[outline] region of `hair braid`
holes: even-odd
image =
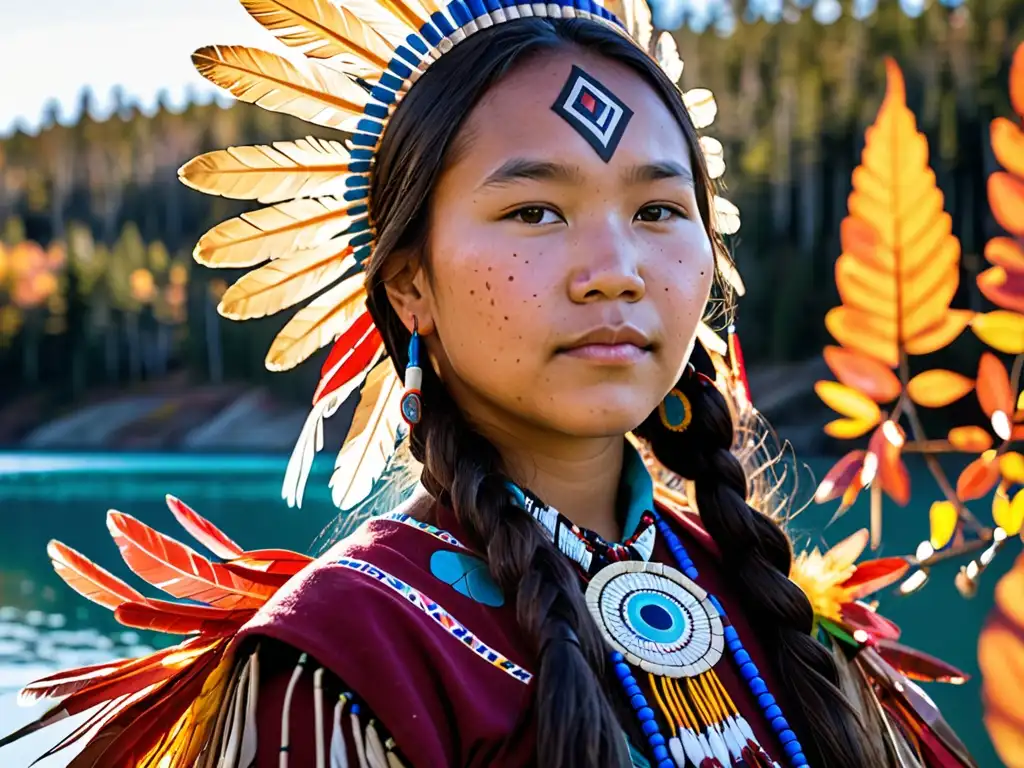
[[[662,427],[657,410],[637,432],[650,442],[661,463],[694,483],[695,502],[703,524],[722,552],[723,571],[740,600],[744,612],[757,629],[774,661],[779,678],[793,704],[787,713],[811,763],[832,768],[858,768],[887,765],[883,752],[871,742],[857,711],[840,689],[836,665],[829,651],[812,637],[813,611],[804,593],[788,577],[792,560],[791,542],[777,524],[748,505],[748,482],[742,466],[732,451],[735,427],[723,394],[705,377],[691,372],[677,385],[691,402],[692,420],[685,432],[672,432]]]
[[[578,578],[567,558],[555,547],[532,518],[510,504],[497,448],[468,424],[430,367],[424,368],[424,417],[413,432],[412,453],[424,464],[423,481],[430,492],[451,507],[473,546],[485,554],[490,572],[505,594],[515,594],[518,625],[532,643],[537,665],[536,678],[537,764],[554,768],[630,765],[620,724],[601,686],[606,646],[585,605]]]

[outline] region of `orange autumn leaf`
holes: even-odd
[[[904,78],[896,62],[887,58],[887,92],[874,124],[867,130],[861,165],[853,172],[853,191],[849,198],[849,215],[841,228],[842,253],[836,263],[836,283],[842,304],[828,313],[825,326],[842,346],[869,356],[891,367],[898,364],[901,351],[911,354],[927,354],[950,344],[967,326],[972,314],[949,309],[959,283],[960,243],[952,233],[951,217],[943,210],[943,198],[928,162],[928,145],[906,103]]]
[[[824,350],[824,358],[831,371],[841,383],[859,391],[878,403],[888,403],[898,397],[901,391],[901,383],[893,371],[873,358],[860,354],[856,351],[837,346],[827,346]]]
[[[971,425],[951,429],[948,434],[947,439],[952,446],[960,451],[972,453],[979,453],[987,450],[992,447],[993,441],[991,435],[985,430],[980,427]]]
[[[961,398],[973,389],[974,385],[973,380],[955,372],[942,369],[934,369],[917,375],[910,380],[907,387],[908,394],[914,402],[922,406],[935,408],[947,405]]]
[[[996,172],[989,177],[987,187],[990,206],[996,220],[1002,228],[1017,237],[1024,237],[1024,181],[1006,172]]]
[[[1011,430],[1011,416],[1014,412],[1014,400],[1008,374],[1004,365],[996,356],[989,352],[985,352],[981,355],[976,383],[976,391],[981,408],[989,418],[996,435],[1003,439],[1009,439]]]
[[[956,491],[958,497],[963,501],[971,501],[985,496],[997,483],[1000,477],[999,466],[994,450],[988,450],[984,454],[964,468],[957,481]]]
[[[1019,177],[1024,177],[1024,131],[1015,123],[1008,119],[1000,117],[993,120],[990,129],[991,144],[996,160],[1009,172]]]
[[[1024,699],[1024,602],[1019,598],[1024,592],[1024,554],[1017,559],[1013,567],[998,583],[995,589],[995,604],[980,635],[978,646],[978,659],[982,677],[983,719],[993,744],[1002,762],[1009,768],[1024,768],[1024,716],[1020,704]]]

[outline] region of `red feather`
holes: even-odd
[[[243,549],[213,524],[197,513],[186,504],[169,493],[166,497],[166,503],[177,520],[189,534],[216,556],[226,559],[230,559],[242,555]]]
[[[107,517],[108,527],[129,567],[143,579],[173,596],[192,600],[223,608],[259,608],[275,590],[236,575],[219,563],[213,563],[190,548],[152,529],[131,516],[111,510]]]
[[[47,551],[56,572],[72,589],[88,599],[111,610],[125,602],[145,602],[146,598],[140,593],[87,558],[73,549],[56,540],[51,540],[47,546]]]
[[[853,590],[850,599],[857,600],[868,596],[900,580],[909,568],[909,563],[901,558],[893,557],[871,560],[858,564],[854,573],[842,584],[844,588]]]
[[[230,610],[199,605],[188,605],[156,600],[145,603],[124,603],[115,612],[116,619],[125,626],[174,634],[188,634],[197,632],[205,636],[222,636],[233,634],[256,612],[252,609],[240,609]]]
[[[901,631],[897,625],[858,602],[844,604],[841,609],[842,621],[847,628],[853,630],[862,630],[876,640],[882,639],[895,640],[900,637]]]
[[[940,682],[960,684],[969,679],[969,675],[961,670],[933,656],[897,643],[892,640],[878,641],[877,651],[887,662],[908,678],[923,682]]]
[[[104,723],[117,714],[119,708],[125,704],[125,699],[115,699],[101,706],[70,734],[37,758],[31,765],[35,764],[72,745],[94,729]]]
[[[343,386],[368,367],[381,351],[383,341],[368,312],[364,312],[346,331],[339,336],[326,361],[313,400],[314,405],[328,395]]]
[[[87,686],[76,691],[49,709],[34,721],[0,740],[0,747],[64,719],[115,699],[135,694],[148,687],[160,684],[190,666],[221,641],[196,638],[169,649],[129,662],[121,673],[103,676]]]
[[[207,676],[219,661],[226,646],[226,641],[221,641],[216,649],[202,656],[154,689],[147,695],[123,709],[100,729],[78,756],[69,764],[69,768],[136,768],[137,764],[170,730],[199,694]]]
[[[276,589],[280,588],[294,575],[299,572],[315,559],[308,556],[286,550],[268,549],[245,552],[242,557],[224,563],[225,567],[237,575]]]
[[[19,693],[18,700],[19,706],[28,706],[43,699],[64,697],[87,688],[102,684],[106,684],[113,680],[127,678],[144,668],[160,662],[167,656],[180,651],[181,645],[160,650],[146,656],[81,667],[64,671],[29,683]]]

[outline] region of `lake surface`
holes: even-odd
[[[302,510],[289,509],[279,497],[286,457],[159,454],[41,454],[0,452],[0,518],[4,527],[0,540],[0,732],[6,733],[37,717],[50,703],[30,708],[17,708],[14,693],[25,683],[64,668],[135,655],[166,645],[167,637],[126,630],[114,621],[111,613],[75,594],[54,574],[44,548],[51,538],[58,538],[154,598],[159,592],[145,585],[127,569],[105,527],[105,512],[113,507],[173,536],[184,535],[165,505],[164,495],[171,492],[214,522],[245,548],[277,547],[312,552],[319,532],[334,518],[326,483],[332,466],[329,459],[315,465]],[[1000,767],[981,722],[975,637],[992,603],[995,580],[1011,565],[1019,546],[1015,541],[986,574],[977,598],[965,602],[953,587],[954,567],[940,568],[922,593],[908,598],[882,594],[882,612],[901,626],[905,643],[943,658],[974,676],[964,686],[927,685],[926,689],[973,752],[981,768]],[[904,509],[888,505],[885,523],[886,549],[879,555],[910,553],[927,533],[927,510],[933,497],[929,475],[912,466],[913,487],[919,488],[917,502]],[[23,768],[74,728],[75,721],[66,721],[0,751],[0,767]],[[827,532],[830,544],[867,523],[865,499]],[[817,535],[833,510],[811,507],[794,524],[798,533]],[[72,755],[59,754],[38,764],[42,768],[65,766]],[[809,462],[819,477],[828,469],[829,461]]]

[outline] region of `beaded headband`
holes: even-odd
[[[623,21],[594,0],[561,0],[527,3],[510,0],[276,0],[240,0],[250,15],[300,56],[293,58],[244,46],[208,46],[195,51],[192,59],[199,73],[240,100],[348,134],[334,141],[310,137],[263,146],[233,147],[200,155],[179,169],[180,180],[197,190],[230,198],[255,200],[268,206],[221,223],[202,236],[193,253],[198,263],[215,268],[252,268],[226,291],[217,308],[223,316],[237,320],[267,316],[312,299],[293,315],[273,341],[264,364],[272,371],[291,369],[331,343],[309,414],[287,467],[282,493],[289,506],[300,506],[313,459],[324,446],[324,420],[336,412],[353,392],[360,389],[360,401],[330,482],[334,503],[347,510],[371,493],[403,436],[399,404],[403,390],[366,306],[364,266],[374,249],[375,234],[368,206],[370,174],[381,135],[402,98],[433,62],[476,31],[525,17],[586,18],[610,26],[647,51],[651,46],[650,13],[643,0],[620,0]],[[712,92],[696,88],[681,95],[698,131],[713,122],[717,109]],[[663,32],[654,47],[656,59],[674,83],[681,77],[683,66],[671,34]],[[718,230],[730,235],[740,227],[737,208],[718,196],[714,208]],[[721,143],[702,136],[701,145],[712,179],[724,173]],[[698,335],[709,350],[724,355],[725,343],[703,324]],[[741,294],[743,285],[726,257],[718,265]]]

